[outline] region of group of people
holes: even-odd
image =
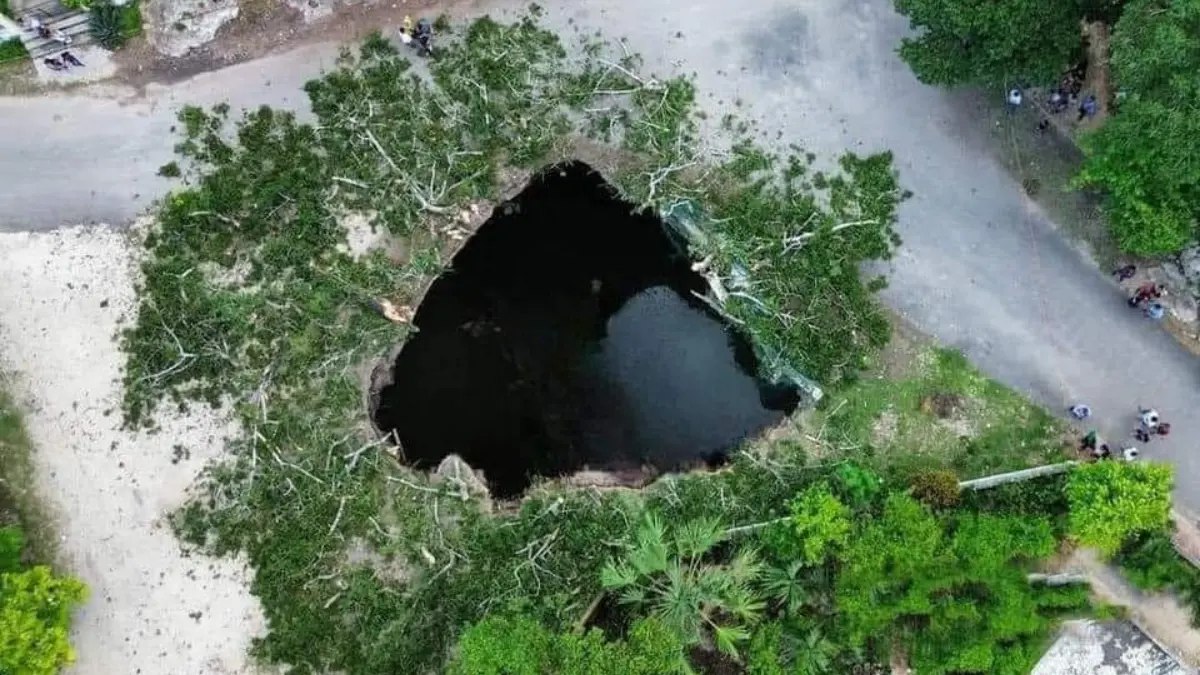
[[[399,35],[402,42],[411,46],[415,46],[420,56],[432,56],[432,44],[433,28],[431,23],[425,18],[420,19],[416,22],[415,31],[411,17],[405,16]]]
[[[44,24],[38,17],[30,15],[26,17],[25,21],[27,29],[34,32],[43,39],[55,41],[66,47],[72,45],[72,38],[60,29],[56,28],[52,29]]]
[[[1140,309],[1147,318],[1154,320],[1161,320],[1165,315],[1165,306],[1160,300],[1168,294],[1165,285],[1151,281],[1146,281],[1137,287],[1127,301],[1131,308]],[[1129,279],[1136,273],[1136,267],[1132,265],[1127,265],[1113,272],[1119,282]]]
[[[39,37],[47,40],[57,42],[64,47],[69,47],[73,42],[72,38],[59,28],[52,29],[44,24],[38,17],[31,15],[25,18],[26,29],[36,32]],[[53,71],[64,71],[72,67],[81,67],[85,64],[69,51],[65,51],[56,57],[45,57],[42,62]]]
[[[1077,99],[1077,93],[1073,93],[1065,87],[1060,85],[1050,92],[1047,102],[1047,109],[1053,114],[1059,114],[1065,111],[1073,101]],[[1081,122],[1086,118],[1094,117],[1098,111],[1098,102],[1095,94],[1089,94],[1079,102],[1077,121]],[[1024,94],[1020,87],[1014,87],[1009,90],[1006,98],[1008,105],[1008,111],[1012,113],[1021,106],[1024,99]],[[1050,127],[1051,123],[1049,119],[1043,119],[1037,126],[1038,132],[1046,132]]]
[[[1138,414],[1138,423],[1131,435],[1140,443],[1148,443],[1156,436],[1167,436],[1170,432],[1171,425],[1163,420],[1156,409],[1139,407]],[[1101,441],[1096,430],[1091,430],[1081,439],[1080,446],[1081,451],[1090,452],[1095,459],[1100,460],[1110,459],[1114,456],[1108,444]],[[1081,421],[1091,416],[1091,408],[1085,404],[1075,404],[1068,409],[1072,417]],[[1141,452],[1130,443],[1123,443],[1120,448],[1121,458],[1126,461],[1135,461]]]
[[[68,51],[64,51],[57,57],[48,57],[43,59],[43,63],[52,70],[57,71],[64,71],[71,67],[82,67],[84,63]]]

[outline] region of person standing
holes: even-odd
[[[1163,304],[1158,302],[1152,302],[1144,311],[1144,315],[1148,318],[1154,320],[1161,320],[1165,315],[1165,308]]]
[[[1150,408],[1143,408],[1139,407],[1139,417],[1142,427],[1148,431],[1153,431],[1159,424],[1161,418],[1157,410]]]
[[[1008,112],[1009,114],[1013,114],[1022,103],[1023,99],[1023,94],[1020,88],[1015,87],[1010,89],[1007,96]]]
[[[1077,123],[1083,121],[1085,117],[1090,118],[1095,116],[1098,106],[1096,98],[1093,94],[1089,94],[1081,103],[1078,110],[1079,114],[1077,119]]]
[[[1095,430],[1091,430],[1081,439],[1080,446],[1081,450],[1088,451],[1095,453],[1099,444],[1099,440],[1097,432]]]
[[[1083,403],[1079,403],[1072,406],[1068,409],[1072,417],[1077,420],[1084,420],[1091,416],[1091,410],[1089,406]]]

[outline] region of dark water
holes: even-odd
[[[661,467],[693,462],[735,446],[747,436],[782,419],[784,412],[765,408],[760,398],[758,381],[736,363],[726,327],[721,322],[689,305],[676,291],[658,285],[633,297],[608,321],[608,335],[600,342],[598,350],[584,360],[584,380],[591,390],[581,439],[589,457],[603,457],[611,453],[625,457],[645,457]]]
[[[710,459],[777,419],[782,413],[765,408],[755,379],[753,352],[745,338],[732,332],[690,293],[704,291],[704,280],[690,270],[690,261],[655,216],[634,213],[585,164],[571,164],[549,170],[495,214],[455,257],[452,270],[435,281],[413,320],[419,331],[404,347],[393,369],[394,384],[382,391],[374,420],[383,431],[395,430],[407,461],[428,468],[455,452],[486,475],[495,495],[506,497],[521,493],[533,477],[563,475],[583,468],[628,468],[646,462],[665,470]],[[775,408],[794,409],[795,397],[786,396]]]

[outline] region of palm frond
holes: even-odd
[[[725,539],[725,528],[718,520],[710,518],[704,518],[686,522],[677,529],[674,539],[679,554],[684,557],[700,557],[709,551],[715,546]]]
[[[750,638],[750,634],[748,630],[739,626],[721,626],[719,625],[714,627],[713,635],[715,643],[719,651],[726,654],[735,659],[739,659],[738,646]]]
[[[665,528],[657,516],[649,513],[639,526],[635,536],[635,542],[633,548],[627,553],[627,561],[640,576],[647,577],[666,570],[669,557]]]
[[[637,575],[627,562],[623,561],[619,563],[609,562],[601,569],[600,579],[602,588],[609,590],[613,590],[627,587],[633,584],[637,581]]]
[[[808,599],[809,595],[807,590],[802,583],[801,571],[804,563],[794,560],[785,567],[768,566],[763,573],[761,585],[765,595],[777,601],[783,607],[785,615],[791,616],[797,613]]]

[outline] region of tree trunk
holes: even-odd
[[[964,489],[979,490],[992,488],[1009,483],[1020,482],[1044,476],[1053,475],[1066,472],[1079,463],[1075,461],[1069,461],[1060,464],[1046,465],[1024,470],[994,475],[960,482],[959,486],[960,490]]]

